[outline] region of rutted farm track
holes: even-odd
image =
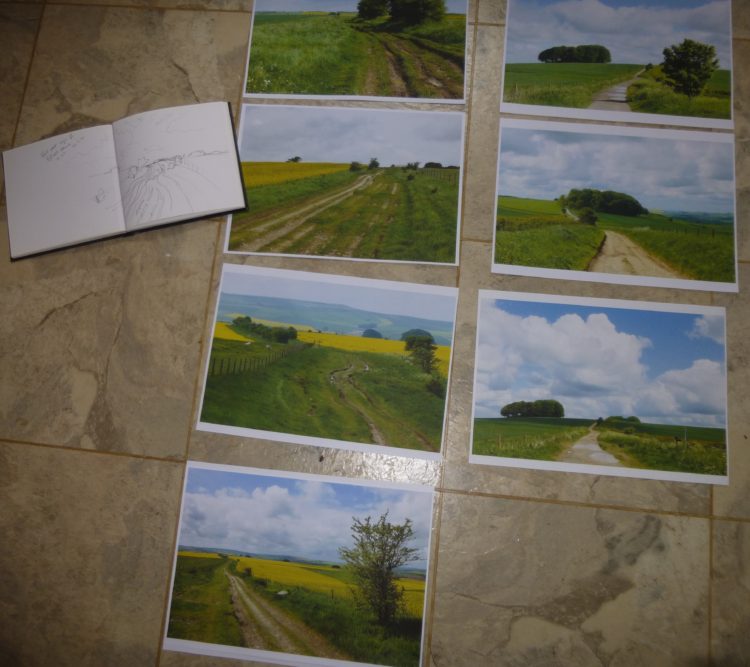
[[[235,614],[241,627],[246,645],[251,648],[297,654],[310,655],[326,658],[348,659],[348,657],[329,643],[325,638],[300,621],[292,617],[244,584],[242,580],[225,569]]]

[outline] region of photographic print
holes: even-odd
[[[464,97],[467,8],[467,0],[294,0],[255,0],[245,92],[250,95],[358,98],[420,99],[447,102],[462,102]]]
[[[246,190],[247,210],[233,214],[227,241],[228,252],[307,255],[372,260],[456,263],[457,251],[464,113],[455,112],[405,111],[298,106],[244,105],[240,131],[239,150]]]
[[[437,459],[441,448],[449,367],[457,296],[455,288],[428,286],[302,272],[224,265],[200,418],[199,429],[301,443]]]
[[[419,667],[420,661],[432,515],[432,490],[426,487],[372,482],[189,462],[184,488],[177,549],[174,564],[169,617],[164,647],[169,650],[293,665],[381,664],[402,667]]]
[[[727,476],[725,312],[723,308],[498,292],[480,290],[473,407],[472,462],[486,464],[666,480],[726,484]]]
[[[737,291],[734,189],[734,146],[732,136],[724,133],[630,128],[503,119],[501,125],[497,207],[493,271],[545,277],[720,291]]]
[[[731,128],[731,6],[728,0],[521,0],[509,0],[506,34],[505,73],[503,88],[503,110],[507,112],[637,122],[659,122],[706,127]]]

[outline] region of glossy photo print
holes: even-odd
[[[248,96],[279,97],[298,96],[312,98],[406,99],[447,102],[462,102],[464,98],[467,13],[467,0],[363,0],[255,0],[245,92]]]
[[[505,72],[503,87],[503,112],[647,123],[656,122],[690,126],[731,129],[731,6],[729,0],[509,0],[506,30]]]
[[[712,484],[727,484],[727,409],[725,317],[724,308],[485,291],[480,291],[473,408],[472,463]]]
[[[337,478],[189,462],[185,481],[164,649],[189,653],[298,666],[391,665],[420,667],[432,516],[433,491],[428,487],[348,480]]]
[[[735,204],[734,199],[734,145],[732,136],[724,133],[677,130],[660,130],[507,119],[501,120],[501,130],[493,271],[555,278],[719,291],[737,291]]]
[[[317,256],[365,260],[437,263],[456,263],[463,149],[464,113],[455,112],[416,111],[272,105],[244,105],[240,130],[239,149],[246,191],[247,210],[233,214],[227,240],[227,252]]]
[[[456,303],[456,290],[451,288],[272,269],[224,265],[198,429],[282,441],[435,459],[440,457]]]

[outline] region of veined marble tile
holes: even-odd
[[[750,518],[750,416],[747,397],[750,390],[750,343],[747,333],[750,322],[750,296],[746,288],[750,274],[750,266],[744,263],[740,267],[741,292],[736,295],[716,295],[716,303],[727,307],[727,348],[729,441],[728,456],[729,486],[714,487],[714,514],[718,516],[741,518]]]
[[[708,648],[708,520],[662,516],[637,513],[443,494],[443,503],[431,648],[432,665],[524,667],[530,665],[564,666],[639,665],[680,666],[706,664]]]
[[[182,465],[0,442],[0,527],[3,537],[0,549],[0,662],[5,665],[102,665],[125,666],[155,664],[171,567],[172,551],[181,491]]]
[[[507,0],[478,0],[478,22],[485,23],[504,23],[506,18],[507,8]]]
[[[42,4],[31,4],[1,3],[0,8],[0,32],[3,36],[3,57],[0,61],[0,98],[3,102],[0,112],[0,151],[11,147],[28,71],[31,61],[33,46],[43,8]]]
[[[249,17],[225,12],[174,11],[58,5],[48,5],[37,45],[28,88],[24,101],[16,144],[26,143],[69,130],[116,120],[127,115],[154,108],[216,100],[229,100],[235,107],[239,100],[250,24]]]
[[[712,664],[728,667],[739,667],[750,664],[750,558],[750,523],[721,521],[715,521],[713,531],[712,616]]]
[[[486,241],[492,239],[496,206],[497,154],[499,126],[499,102],[503,45],[503,27],[479,25],[477,29],[477,42],[475,52],[475,71],[470,81],[472,89],[471,117],[466,132],[467,156],[465,160],[462,213],[462,239]]]

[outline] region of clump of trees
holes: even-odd
[[[297,330],[293,327],[272,327],[259,323],[254,322],[249,316],[239,316],[234,319],[232,323],[235,329],[239,332],[252,337],[258,337],[273,342],[285,344],[292,340],[297,340]]]
[[[603,191],[588,188],[584,189],[571,189],[567,195],[561,195],[558,199],[561,207],[581,211],[588,208],[594,211],[629,216],[636,216],[648,213],[648,209],[644,207],[633,197],[624,193],[609,190]]]
[[[414,532],[410,518],[401,524],[389,522],[387,512],[374,522],[369,516],[363,520],[354,517],[351,529],[354,544],[351,548],[339,547],[339,554],[350,570],[357,585],[358,602],[372,611],[379,625],[386,627],[392,625],[398,614],[403,608],[403,589],[396,584],[396,570],[405,564],[418,559],[418,549],[408,546],[408,542],[413,538]]]
[[[372,19],[388,15],[392,20],[412,25],[422,23],[426,21],[439,21],[444,17],[446,9],[444,0],[359,0],[357,8],[359,18],[366,19]]]
[[[664,60],[661,67],[666,79],[667,84],[677,92],[692,98],[700,94],[711,77],[714,71],[718,69],[719,63],[714,46],[689,39],[685,39],[680,44],[671,46],[663,50]]]
[[[375,329],[371,328],[368,328],[363,331],[362,336],[366,338],[383,339],[383,335]]]
[[[607,63],[611,62],[611,53],[607,48],[601,45],[591,44],[593,45],[563,46],[556,46],[546,49],[539,53],[538,60],[544,63]]]
[[[564,407],[559,401],[552,399],[544,399],[531,402],[523,401],[518,401],[507,404],[501,408],[500,413],[502,417],[547,417],[560,418],[564,417]]]
[[[427,331],[420,329],[413,329],[401,334],[401,340],[405,342],[405,350],[409,352],[409,356],[413,364],[430,376],[426,384],[427,390],[440,398],[444,398],[446,391],[446,381],[438,371],[438,365],[435,353],[437,349],[432,335]]]

